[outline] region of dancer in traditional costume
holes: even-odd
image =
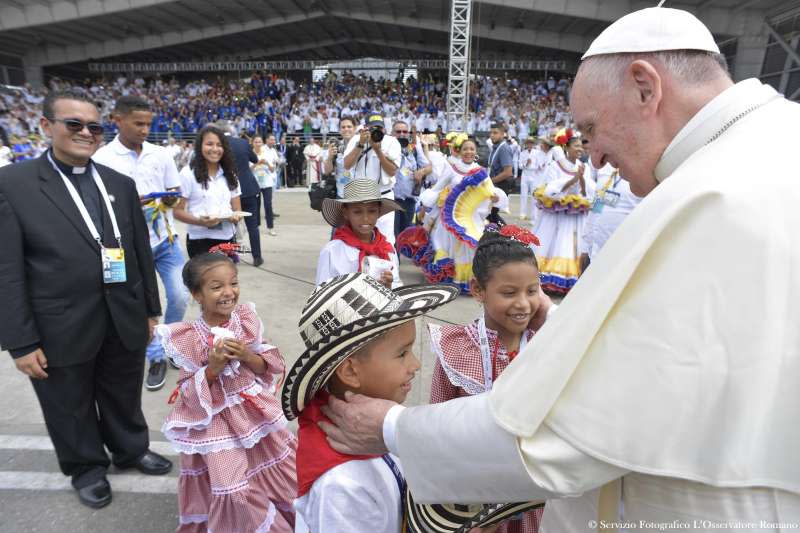
[[[567,129],[560,135],[556,137],[556,142],[563,148],[566,155],[565,159],[551,162],[546,169],[545,184],[539,187],[534,194],[541,214],[534,228],[534,232],[542,243],[535,250],[539,263],[543,289],[550,292],[565,294],[574,286],[580,274],[579,245],[582,238],[583,225],[595,191],[595,184],[589,177],[589,171],[579,159],[583,152],[581,139],[575,136],[571,129]]]
[[[179,385],[170,399],[176,404],[161,429],[181,457],[181,473],[178,484],[179,532],[252,533],[293,531],[294,522],[292,502],[297,490],[295,467],[296,438],[286,429],[287,421],[274,394],[279,388],[285,372],[284,361],[278,349],[262,342],[263,326],[252,304],[238,305],[239,290],[236,265],[223,253],[207,253],[193,257],[184,268],[184,282],[202,309],[202,316],[193,322],[159,326],[157,332],[167,354],[180,368]]]
[[[457,284],[463,292],[469,292],[469,283],[472,278],[472,261],[477,243],[482,235],[486,217],[493,206],[500,205],[501,199],[507,201],[507,197],[494,186],[485,169],[475,162],[477,147],[473,140],[467,138],[464,133],[452,138],[450,145],[452,154],[448,159],[449,165],[434,165],[434,172],[440,172],[435,186],[421,195],[420,200],[431,212],[438,212],[437,216],[429,218],[429,244],[428,251],[429,259],[424,266],[425,277],[431,282],[447,282]]]

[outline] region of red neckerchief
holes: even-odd
[[[336,229],[333,239],[341,240],[346,244],[359,250],[358,264],[360,273],[363,260],[366,256],[374,256],[386,260],[390,259],[389,254],[394,252],[394,249],[382,233],[376,227],[373,231],[373,241],[368,243],[361,241],[349,225],[343,225]]]
[[[310,403],[304,409],[298,419],[299,426],[298,435],[299,442],[296,452],[296,462],[298,493],[298,497],[305,495],[311,488],[314,482],[329,470],[343,463],[354,460],[366,460],[380,457],[380,455],[348,455],[340,453],[331,448],[324,432],[318,427],[318,421],[332,422],[322,413],[321,408],[328,403],[329,394],[321,390]]]

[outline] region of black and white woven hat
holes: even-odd
[[[306,349],[288,373],[282,396],[283,411],[288,419],[295,419],[328,380],[336,368],[348,357],[371,340],[387,331],[457,298],[460,290],[454,286],[433,284],[406,286],[391,290],[372,278],[360,273],[354,273],[333,278],[322,283],[310,296],[302,312],[299,327]]]
[[[356,179],[351,181],[344,186],[342,199],[333,199],[327,198],[323,200],[321,211],[324,219],[333,227],[338,227],[344,224],[345,220],[343,216],[343,208],[345,204],[371,202],[380,202],[380,217],[392,211],[403,211],[403,208],[393,200],[381,197],[381,193],[378,184],[374,180],[362,179]]]
[[[544,506],[545,501],[497,504],[471,505],[449,504],[416,504],[411,494],[407,489],[405,501],[406,503],[407,533],[468,533],[471,529],[489,527],[514,517],[522,513]]]

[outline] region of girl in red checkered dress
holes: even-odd
[[[283,379],[285,365],[278,349],[263,342],[263,326],[252,304],[238,304],[239,292],[236,265],[222,252],[195,256],[184,266],[183,281],[202,308],[202,317],[191,323],[178,323],[157,328],[166,353],[180,366],[179,384],[173,394],[174,408],[161,429],[181,456],[181,471],[179,481],[179,532],[292,532],[294,523],[292,501],[296,493],[295,455],[296,439],[286,428],[287,423],[278,400],[273,396]]]
[[[484,307],[481,316],[466,326],[429,325],[432,349],[437,356],[432,380],[431,403],[444,402],[457,397],[479,394],[491,389],[493,382],[536,333],[529,325],[539,319],[540,309],[544,296],[540,289],[538,265],[530,245],[539,243],[531,233],[515,226],[505,226],[501,229],[490,225],[478,243],[473,262],[473,278],[470,283],[471,294]],[[495,528],[482,529],[482,533],[537,533],[543,510],[540,508],[503,523]]]

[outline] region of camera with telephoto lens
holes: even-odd
[[[378,126],[370,128],[370,136],[371,140],[375,143],[381,143],[385,135],[383,129]]]

